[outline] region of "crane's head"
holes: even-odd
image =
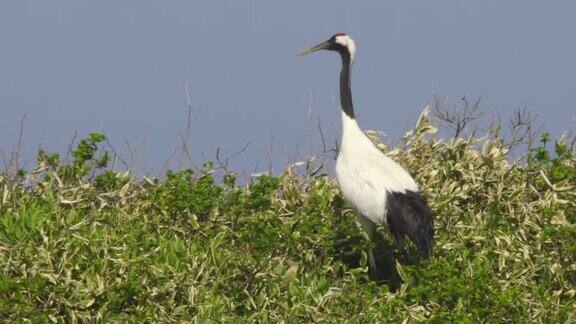
[[[353,61],[355,53],[356,47],[354,42],[351,37],[344,33],[335,33],[331,38],[324,42],[300,52],[297,56],[302,56],[308,54],[321,50],[326,50],[335,51],[339,53],[344,58],[348,58]]]

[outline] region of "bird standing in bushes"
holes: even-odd
[[[342,67],[340,75],[340,94],[343,131],[340,151],[336,164],[336,174],[338,183],[344,198],[357,210],[357,219],[370,238],[375,238],[377,224],[387,225],[394,240],[400,249],[404,252],[404,240],[406,235],[412,240],[423,257],[428,258],[431,252],[434,235],[433,217],[425,200],[418,192],[418,185],[405,169],[379,150],[359,127],[355,118],[351,90],[351,69],[355,57],[356,47],[352,38],[344,33],[337,33],[328,40],[301,52],[299,56],[322,50],[334,51],[340,54],[342,61]],[[377,269],[372,247],[369,251],[369,262],[372,272]]]

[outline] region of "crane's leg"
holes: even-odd
[[[373,270],[371,271],[376,271],[377,269],[372,247],[371,246],[368,252],[369,266],[369,268]]]
[[[393,239],[397,246],[399,251],[404,259],[405,260],[410,263],[414,261],[412,259],[410,256],[407,252],[405,248],[405,235],[399,231],[394,229],[390,226],[389,228],[392,235]]]
[[[404,235],[400,235],[400,237],[395,240],[399,249],[400,252],[405,261],[409,263],[412,263],[413,261],[408,252],[406,251],[405,247],[404,238],[405,240]]]
[[[405,253],[405,247],[404,234],[401,233],[397,231],[393,231],[392,228],[390,231],[392,234],[394,240],[399,250],[403,253]]]
[[[357,219],[359,223],[367,235],[369,240],[373,242],[376,234],[376,226],[371,220],[366,217],[362,215],[358,215]],[[369,269],[373,274],[377,273],[377,268],[373,251],[373,247],[370,247],[368,253]]]

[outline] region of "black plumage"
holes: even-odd
[[[391,233],[396,243],[402,251],[404,248],[404,236],[408,236],[416,246],[423,257],[428,258],[431,253],[434,234],[434,224],[432,214],[424,198],[417,192],[406,190],[405,193],[395,192],[388,192],[387,197],[387,222]]]

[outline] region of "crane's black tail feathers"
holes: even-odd
[[[405,193],[395,192],[388,192],[387,197],[387,220],[391,234],[399,246],[402,250],[404,237],[406,234],[414,243],[423,257],[428,258],[431,253],[434,236],[434,227],[433,216],[424,198],[417,192],[407,190]]]

